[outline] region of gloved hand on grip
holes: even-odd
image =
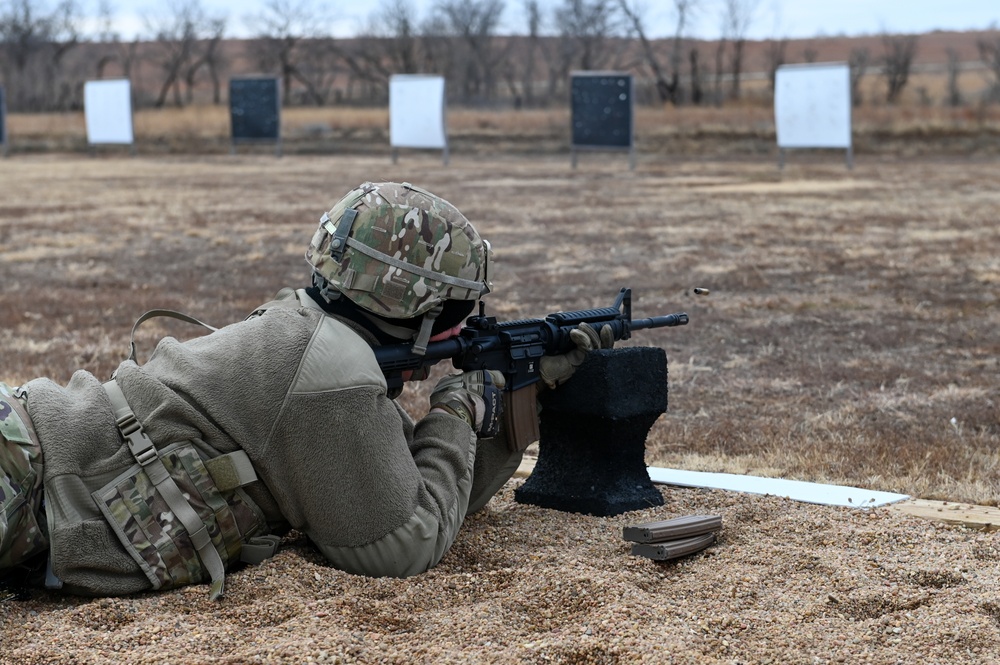
[[[576,348],[564,354],[549,356],[544,356],[540,359],[539,374],[546,386],[553,389],[566,382],[574,373],[576,369],[584,360],[588,352],[597,349],[613,349],[614,341],[612,327],[606,324],[601,327],[599,332],[586,322],[580,324],[569,333],[571,340],[576,344]]]
[[[479,437],[488,438],[496,436],[499,432],[502,420],[503,410],[502,390],[506,384],[505,378],[501,372],[490,370],[476,370],[446,377],[440,380],[430,396],[430,407],[432,412],[436,410],[456,415],[466,421]]]

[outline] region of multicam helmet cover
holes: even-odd
[[[481,238],[471,224],[458,209],[443,199],[408,183],[365,183],[349,193],[324,215],[306,253],[306,260],[327,284],[363,309],[384,317],[405,319],[420,316],[447,300],[475,300],[489,291],[488,266],[491,256],[490,244]]]

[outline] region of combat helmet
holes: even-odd
[[[436,195],[407,183],[366,183],[350,192],[323,215],[306,253],[306,259],[313,269],[313,282],[327,298],[345,297],[363,310],[387,319],[411,319],[424,315],[413,350],[419,354],[425,348],[435,319],[447,301],[471,301],[475,301],[490,291],[489,266],[491,251],[489,243],[480,237],[472,225],[456,207]]]

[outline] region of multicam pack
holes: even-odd
[[[0,578],[3,571],[17,565],[48,549],[47,533],[44,524],[41,520],[42,512],[41,471],[42,453],[30,421],[14,389],[0,382]]]
[[[223,595],[225,571],[236,562],[258,563],[273,554],[281,539],[274,535],[260,534],[266,530],[266,517],[242,488],[259,480],[248,456],[242,449],[218,456],[204,441],[194,439],[158,448],[146,434],[114,378],[103,385],[115,413],[116,423],[136,463],[91,496],[122,544],[157,591],[211,579],[210,598],[217,599]]]
[[[460,211],[445,200],[408,183],[369,183],[350,192],[323,216],[306,253],[306,259],[320,278],[360,307],[385,318],[412,318],[427,313],[446,300],[476,300],[490,290],[488,267],[491,256],[490,248]]]

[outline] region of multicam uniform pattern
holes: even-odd
[[[388,318],[412,318],[425,313],[444,300],[475,300],[489,290],[488,264],[491,250],[459,210],[443,199],[407,183],[365,183],[342,199],[323,217],[305,256],[318,275],[362,308]],[[348,208],[358,212],[342,255],[338,259],[331,255],[331,241]]]
[[[0,383],[0,571],[13,567],[48,549],[47,533],[42,518],[42,475],[41,471],[42,453],[30,422],[13,390],[5,384]]]
[[[93,494],[98,505],[127,548],[142,568],[155,589],[166,589],[204,581],[208,578],[189,535],[144,471],[136,465],[129,472]],[[243,541],[259,531],[264,521],[242,491],[221,493],[194,447],[190,444],[169,447],[159,452],[161,461],[208,530],[213,544],[226,565],[239,561]]]

